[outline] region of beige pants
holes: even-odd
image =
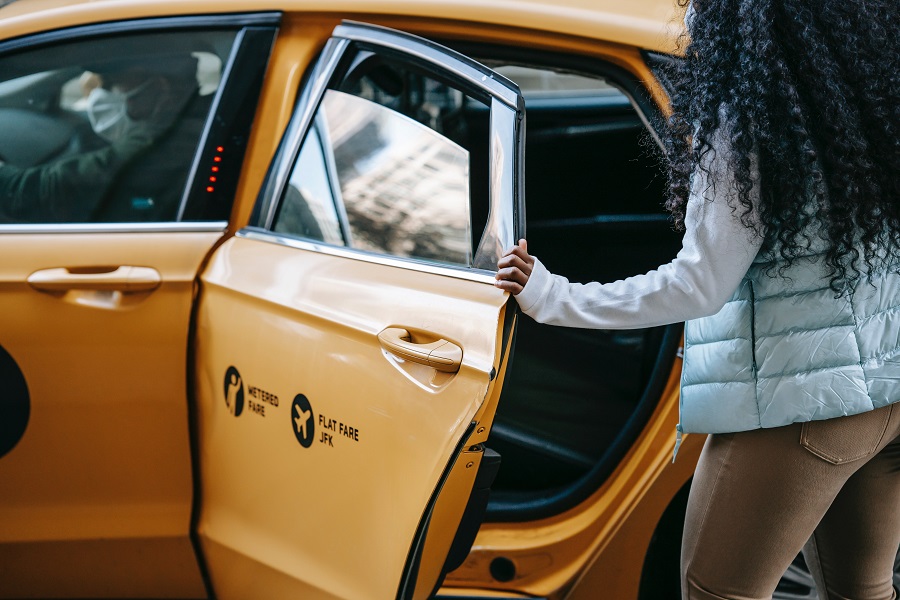
[[[701,455],[689,495],[682,551],[682,594],[684,600],[715,599],[745,600],[770,599],[779,580],[801,548],[816,580],[820,600],[889,600],[897,597],[891,582],[900,536],[900,403],[851,417],[731,434],[709,435]]]

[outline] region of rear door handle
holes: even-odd
[[[152,291],[160,285],[161,279],[159,272],[152,268],[132,266],[119,266],[117,267],[65,267],[40,270],[33,273],[27,278],[28,283],[37,290],[48,292],[62,292],[72,290],[96,290],[130,292],[145,292]]]
[[[459,346],[445,339],[436,339],[432,336],[428,339],[417,340],[415,336],[406,329],[397,327],[388,327],[378,334],[379,342],[385,350],[403,359],[429,366],[439,371],[450,373],[454,373],[459,370],[462,360],[463,352]]]

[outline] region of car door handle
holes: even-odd
[[[161,279],[159,272],[152,268],[132,266],[119,266],[117,267],[65,267],[40,270],[33,273],[27,278],[28,283],[37,290],[48,292],[62,292],[72,290],[96,290],[130,292],[143,292],[152,291],[160,285]]]
[[[417,341],[415,337],[427,337],[419,335],[414,336],[409,330],[397,327],[389,327],[378,333],[378,339],[385,350],[403,359],[426,365],[443,372],[454,373],[459,370],[462,361],[463,351],[459,346],[445,339],[436,339],[432,336],[428,339]]]

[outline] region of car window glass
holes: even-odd
[[[75,41],[27,50],[0,57],[0,129],[6,133],[0,139],[0,223],[66,223],[175,221],[194,159],[221,76],[222,66],[236,37],[233,31],[146,33]]]
[[[290,233],[340,246],[344,243],[344,233],[347,229],[346,220],[340,221],[337,211],[335,169],[331,155],[325,153],[331,147],[322,143],[322,135],[328,131],[328,122],[323,118],[318,118],[309,132],[299,155],[296,167],[291,176],[288,189],[278,218],[275,224],[275,232]]]
[[[445,81],[395,61],[361,51],[351,62],[337,84],[326,91],[297,159],[273,227],[276,231],[372,252],[471,267],[473,251],[473,222],[483,221],[487,203],[486,172],[488,108]]]
[[[592,97],[617,97],[627,100],[624,94],[616,87],[602,78],[598,77],[529,66],[517,65],[493,64],[492,68],[501,74],[516,82],[526,99]]]

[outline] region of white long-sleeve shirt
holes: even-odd
[[[727,163],[721,153],[711,151],[704,162],[715,176],[713,181],[700,169],[693,176],[685,217],[685,232],[681,249],[674,260],[650,272],[611,283],[571,283],[564,277],[551,274],[538,259],[526,285],[516,298],[522,310],[538,322],[571,327],[602,329],[627,329],[651,327],[703,317],[717,313],[733,294],[761,247],[763,238],[741,223],[742,206],[733,211],[727,199],[734,194]],[[758,204],[758,191],[755,185],[753,195],[754,205]]]

